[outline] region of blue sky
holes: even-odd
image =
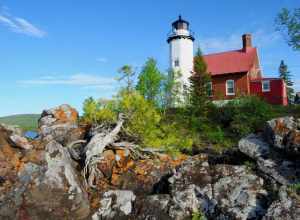
[[[39,113],[44,109],[64,103],[68,103],[80,110],[84,99],[90,96],[97,98],[104,97],[112,97],[119,85],[114,81],[117,75],[117,69],[124,64],[130,64],[139,69],[148,57],[154,57],[157,61],[161,70],[166,70],[168,66],[168,46],[166,42],[166,36],[170,29],[170,25],[180,14],[189,21],[196,37],[196,45],[200,45],[205,53],[218,52],[230,49],[239,49],[241,45],[241,34],[246,33],[252,33],[254,45],[258,47],[263,71],[265,76],[277,76],[279,61],[284,59],[294,77],[295,86],[300,92],[300,52],[296,52],[287,46],[281,35],[275,31],[274,20],[279,10],[283,7],[291,8],[300,7],[300,0],[212,0],[208,1],[190,0],[106,0],[42,0],[0,0],[0,72],[1,76],[0,85],[0,116],[21,113]]]

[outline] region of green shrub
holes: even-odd
[[[297,193],[295,194],[300,195],[300,183],[295,183],[297,184],[294,184],[290,186],[289,187],[289,191],[293,193]]]
[[[145,100],[144,97],[137,92],[133,92],[129,93],[125,92],[121,92],[117,98],[117,106],[118,111],[124,113],[127,117],[126,123],[124,127],[125,131],[130,135],[136,138],[142,145],[147,146],[160,147],[155,144],[156,140],[155,140],[159,133],[160,133],[159,128],[159,124],[161,119],[161,115],[156,109],[153,104]]]
[[[90,97],[84,101],[83,108],[83,118],[82,118],[85,123],[93,124],[94,123],[112,123],[116,122],[117,118],[117,114],[115,110],[114,112],[115,101],[112,100],[108,101],[101,100],[97,101]]]
[[[105,102],[98,102],[91,98],[87,99],[84,103],[83,112],[84,110],[83,121],[87,123],[110,123],[112,124],[116,122],[118,114],[122,112],[126,117],[126,121],[123,128],[123,131],[135,140],[139,144],[143,147],[150,147],[163,148],[171,153],[176,153],[184,149],[191,149],[193,142],[188,130],[185,129],[177,123],[167,123],[162,121],[162,115],[155,107],[153,103],[144,99],[144,97],[135,91],[129,93],[126,91],[122,91],[116,96],[114,100]]]
[[[252,132],[254,132],[262,128],[265,122],[270,119],[274,116],[271,106],[259,98],[254,96],[248,97],[242,97],[239,99],[234,100],[223,106],[218,108],[219,107],[212,108],[210,113],[210,117],[215,123],[220,124],[223,128],[231,130],[232,135],[237,137],[241,137]]]
[[[196,211],[198,212],[193,212],[192,216],[192,220],[206,220],[206,218],[204,214],[200,211]]]

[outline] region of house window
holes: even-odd
[[[179,59],[176,59],[174,62],[175,67],[179,67]]]
[[[269,80],[266,80],[262,81],[262,91],[265,92],[269,92],[270,90],[270,81]]]
[[[209,97],[213,96],[213,93],[212,82],[209,82],[207,85],[207,92],[208,96],[211,96]]]
[[[235,85],[234,80],[227,80],[226,83],[226,95],[235,95]]]

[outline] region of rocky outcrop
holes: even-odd
[[[61,106],[47,110],[44,110],[39,121],[39,134],[42,139],[50,141],[50,140],[54,140],[60,143],[65,145],[66,143],[70,142],[69,140],[70,134],[76,134],[75,130],[79,129],[77,124],[78,118],[78,112],[73,108],[68,105],[61,105]]]
[[[240,151],[244,153],[256,161],[257,166],[260,171],[268,177],[274,180],[279,184],[286,185],[295,184],[300,182],[300,161],[298,158],[290,157],[289,154],[266,142],[263,136],[252,134],[240,140],[239,145]]]
[[[23,137],[14,138],[12,132],[0,127],[0,175],[1,179],[0,188],[0,219],[63,219],[67,216],[71,219],[86,219],[90,213],[90,207],[87,193],[83,187],[80,177],[76,169],[76,166],[70,157],[68,150],[55,140],[41,141],[37,141],[32,145],[43,145],[35,148],[26,148],[26,152],[21,148],[20,140],[25,143],[29,143],[27,139]]]
[[[158,194],[150,195],[145,194],[135,197],[134,191],[122,191],[124,199],[123,203],[117,202],[110,202],[113,200],[107,198],[107,194],[104,192],[105,198],[99,203],[104,204],[95,214],[98,218],[112,215],[110,219],[116,217],[126,219],[187,219],[191,218],[193,213],[204,213],[208,219],[259,219],[265,214],[268,194],[264,187],[264,183],[263,179],[248,171],[246,167],[242,166],[222,165],[216,165],[210,166],[207,161],[207,155],[200,155],[191,158],[182,163],[170,177],[163,180],[167,186],[164,191],[156,192]],[[120,209],[121,203],[131,211],[125,212]],[[115,201],[121,196],[119,191]],[[109,192],[110,196],[117,193]],[[106,207],[104,211],[102,207]]]
[[[219,165],[209,165],[202,155],[202,158],[192,158],[184,163],[179,169],[174,176],[169,179],[171,181],[172,195],[174,195],[174,200],[179,203],[173,208],[174,212],[172,214],[174,218],[179,219],[190,216],[194,212],[198,210],[204,213],[208,217],[212,219],[224,218],[235,219],[258,219],[265,214],[265,205],[267,201],[267,193],[264,187],[264,183],[263,179],[250,172],[245,166]],[[185,205],[181,205],[182,201]]]
[[[32,149],[33,147],[26,138],[15,134],[11,134],[9,138],[13,146],[18,147],[22,149],[27,150]]]
[[[123,217],[123,218],[131,214],[133,209],[133,202],[135,201],[136,197],[132,191],[120,190],[116,190],[114,191],[109,191],[104,193],[100,202],[101,207],[99,209],[92,217],[93,220],[108,219],[119,219]]]
[[[282,187],[279,192],[279,199],[274,201],[269,208],[266,214],[263,219],[264,220],[275,220],[280,219],[298,220],[300,216],[300,197],[294,192],[285,187]]]
[[[291,192],[290,188],[299,185],[300,181],[300,172],[299,145],[300,141],[299,130],[299,120],[296,120],[292,117],[287,117],[281,118],[274,119],[268,122],[263,134],[258,135],[252,134],[239,141],[239,150],[254,160],[259,173],[272,183],[270,187],[277,195],[277,188],[281,186],[281,187],[278,193],[279,198],[272,203],[263,219],[265,220],[274,219],[299,219],[300,211],[299,195],[295,192]]]
[[[30,140],[12,129],[0,126],[0,219],[89,219],[94,220],[107,219],[150,219],[154,220],[167,219],[190,219],[194,216],[202,216],[209,220],[284,219],[299,219],[300,211],[299,196],[294,188],[299,188],[300,170],[298,155],[298,136],[300,121],[292,118],[275,119],[269,122],[263,134],[252,134],[239,141],[239,150],[218,156],[202,153],[194,156],[178,155],[176,157],[168,155],[157,149],[141,149],[134,144],[122,141],[118,134],[123,125],[112,125],[107,130],[105,126],[85,126],[78,124],[78,112],[67,104],[55,108],[44,111],[39,122],[39,138]],[[243,164],[244,159],[253,161],[256,165],[254,170]],[[85,169],[88,155],[90,159],[88,161],[93,169]],[[94,176],[91,183],[88,176]],[[111,132],[115,132],[112,138]]]
[[[291,117],[286,117],[282,118],[278,118],[267,122],[267,125],[265,129],[265,137],[269,144],[276,148],[277,148],[284,151],[290,155],[294,156],[295,155],[299,156],[300,154],[300,135],[299,118],[297,121],[295,118]]]

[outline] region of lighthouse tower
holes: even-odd
[[[167,41],[170,46],[170,68],[175,71],[180,71],[181,75],[180,80],[183,85],[189,86],[189,79],[192,73],[193,69],[193,56],[194,58],[193,49],[194,36],[189,28],[189,22],[183,20],[181,16],[179,16],[178,20],[172,23],[172,29],[168,37]]]

